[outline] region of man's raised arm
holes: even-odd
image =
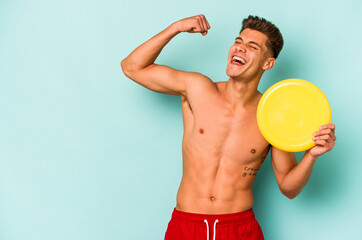
[[[200,33],[205,36],[210,27],[204,15],[198,15],[192,17],[186,18],[178,21],[172,24],[161,32],[135,49],[129,56],[122,60],[121,65],[122,69],[126,76],[145,87],[153,91],[170,94],[179,95],[186,95],[187,82],[189,79],[196,78],[201,74],[176,70],[170,67],[161,65],[154,64],[154,62],[166,44],[176,35],[181,32]]]

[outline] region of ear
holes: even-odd
[[[271,58],[267,58],[262,68],[264,70],[269,70],[274,66],[275,62],[275,58],[269,57]]]

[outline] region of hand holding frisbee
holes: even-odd
[[[279,82],[270,87],[263,95],[259,103],[257,111],[257,120],[260,131],[267,141],[274,146],[284,151],[293,152],[305,151],[315,146],[313,139],[319,142],[313,134],[318,131],[322,125],[330,124],[331,120],[331,109],[327,98],[321,90],[313,84],[307,81],[299,79],[288,79]],[[320,134],[327,134],[328,131],[334,130],[334,125],[329,128],[321,129]],[[330,137],[334,142],[335,138],[334,133]]]

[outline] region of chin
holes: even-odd
[[[233,71],[231,71],[228,69],[227,68],[226,73],[227,75],[232,78],[238,78],[242,76],[242,73]]]

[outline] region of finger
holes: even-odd
[[[332,139],[335,141],[336,139],[336,135],[335,137],[334,133],[333,131],[331,135],[330,133]]]
[[[313,140],[324,140],[329,143],[334,143],[335,139],[332,138],[328,135],[322,135],[324,136],[314,137],[313,136]]]
[[[204,15],[202,13],[200,16],[204,27],[206,34],[209,28],[207,24],[207,21]]]
[[[314,133],[313,135],[316,136],[325,135],[327,134],[331,136],[332,138],[334,135],[333,131],[329,128],[327,129],[321,130]]]
[[[325,124],[327,125],[323,125],[319,127],[320,130],[327,129],[328,128],[332,130],[334,133],[335,129],[335,125],[333,124]]]
[[[206,21],[206,17],[205,16],[205,20],[207,24],[209,30],[211,28],[207,20]]]
[[[324,140],[317,140],[313,142],[317,145],[323,146],[326,145],[327,142]]]
[[[205,32],[203,24],[200,16],[197,16],[198,23],[200,30],[201,33]]]
[[[331,139],[330,135],[320,135],[322,136],[314,137],[313,136],[312,140],[323,140],[330,141],[328,140],[332,141],[332,137]]]
[[[319,134],[315,135],[312,139],[314,140],[323,139],[321,140],[326,140],[328,142],[332,142],[336,140],[336,138],[333,134],[333,136],[330,134],[324,134],[318,135]]]

